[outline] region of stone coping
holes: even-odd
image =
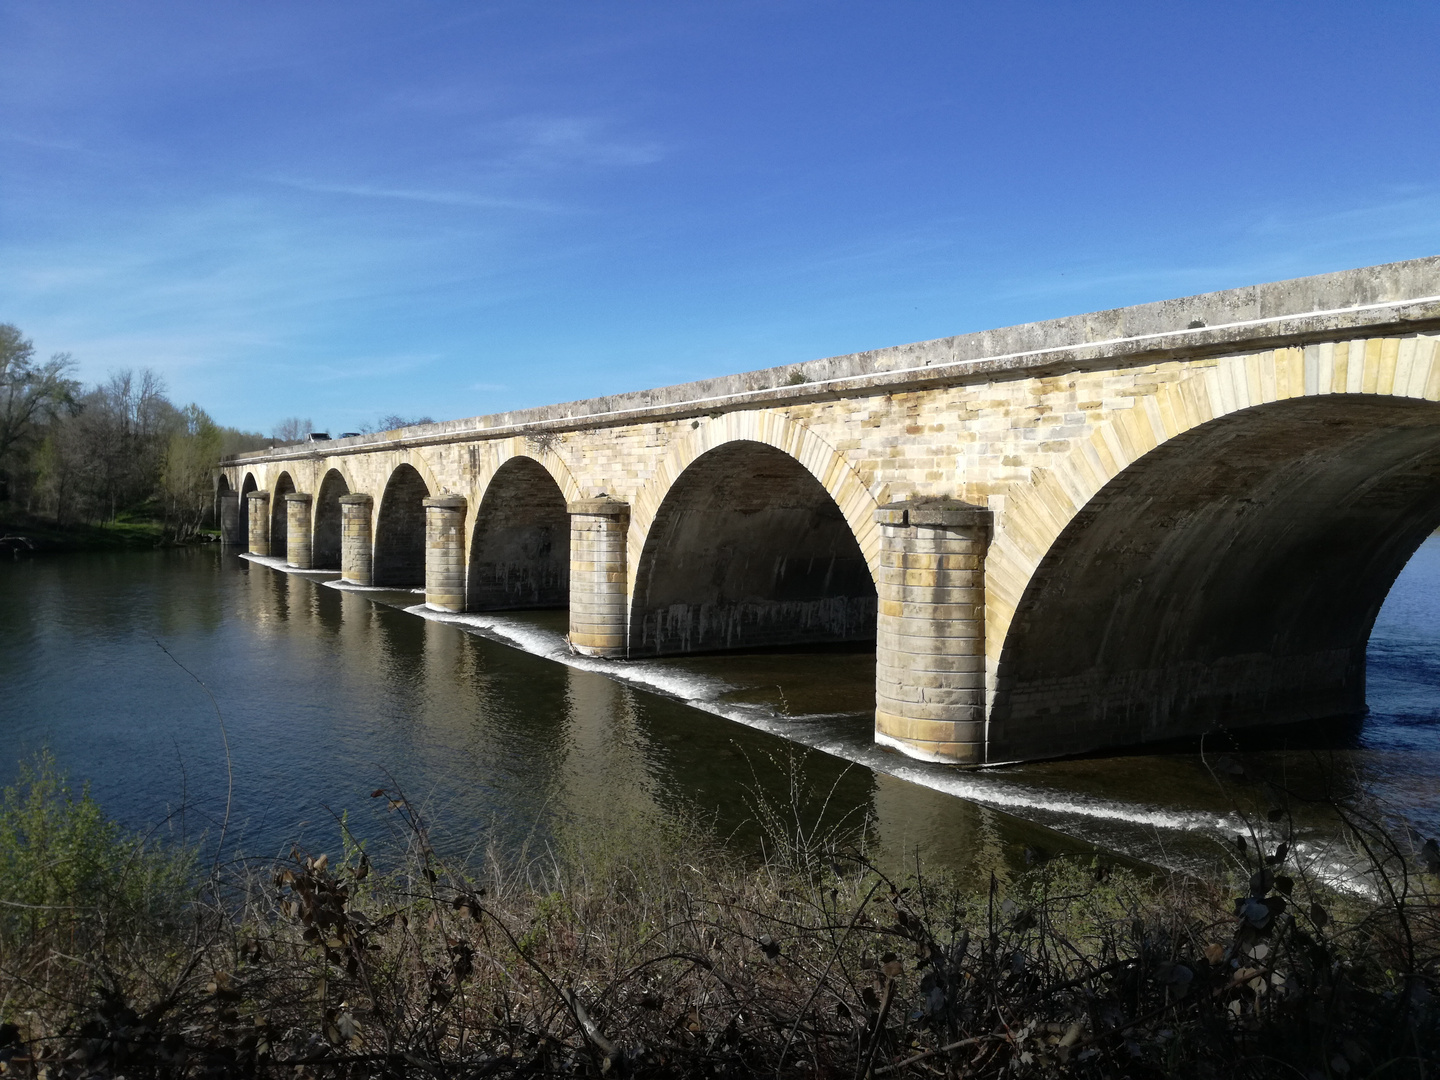
[[[569,502],[566,511],[573,515],[612,517],[628,517],[630,510],[629,502],[605,496]]]
[[[1328,337],[1373,335],[1377,330],[1406,334],[1440,327],[1440,255],[1420,259],[1258,285],[897,346],[652,389],[237,455],[225,462],[236,464],[311,459],[388,449],[628,424],[854,395],[984,381],[1015,373],[1043,374],[1292,345]]]
[[[874,511],[874,519],[878,524],[900,527],[922,526],[991,529],[994,515],[988,508],[958,500],[941,498],[898,501],[882,505]]]

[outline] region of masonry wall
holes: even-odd
[[[958,499],[991,510],[994,525],[985,565],[984,644],[991,755],[1039,756],[1120,739],[1163,737],[1183,728],[1185,686],[1196,688],[1194,718],[1263,713],[1266,695],[1288,694],[1304,717],[1364,699],[1355,677],[1354,635],[1296,647],[1284,672],[1256,659],[1256,649],[1215,640],[1152,665],[1143,657],[1047,668],[1034,657],[1066,654],[1054,641],[1074,612],[1051,602],[1069,574],[1106,584],[1084,592],[1091,610],[1121,611],[1124,573],[1098,574],[1108,547],[1086,540],[1088,555],[1071,565],[1061,555],[1078,550],[1067,532],[1087,509],[1106,508],[1111,548],[1162,528],[1184,534],[1186,523],[1216,522],[1239,506],[1246,486],[1231,475],[1196,479],[1208,450],[1180,446],[1158,491],[1211,484],[1211,495],[1157,516],[1144,498],[1105,501],[1102,491],[1158,447],[1229,415],[1269,406],[1282,416],[1293,398],[1335,397],[1338,417],[1352,400],[1403,397],[1420,410],[1404,423],[1373,413],[1355,423],[1382,434],[1360,471],[1400,468],[1379,446],[1397,423],[1422,457],[1440,436],[1433,414],[1440,393],[1434,331],[1346,329],[1360,316],[1321,314],[1304,324],[1307,340],[1250,347],[1202,328],[1146,354],[1128,346],[1087,345],[1084,354],[1048,356],[1028,367],[993,363],[916,376],[913,385],[808,387],[803,383],[746,390],[734,399],[631,421],[538,422],[535,431],[447,434],[448,425],[390,433],[373,446],[303,449],[288,461],[265,455],[225,469],[231,485],[240,490],[248,474],[267,490],[283,468],[307,492],[330,467],[342,473],[350,491],[375,495],[377,582],[380,575],[381,494],[397,468],[409,465],[431,494],[453,493],[482,509],[498,470],[521,457],[544,469],[566,501],[607,497],[629,503],[628,554],[632,649],[656,649],[679,633],[683,648],[698,648],[747,618],[704,612],[706,603],[727,595],[725,582],[686,572],[659,583],[646,561],[648,544],[706,556],[712,565],[744,539],[722,518],[737,505],[725,485],[754,465],[742,459],[701,461],[710,451],[741,441],[762,444],[800,464],[834,507],[823,529],[814,508],[750,507],[747,517],[761,551],[780,552],[790,538],[840,529],[856,544],[842,555],[834,532],[815,544],[831,554],[804,553],[806,569],[838,581],[862,566],[873,582],[881,564],[876,507],[914,497]],[[1423,514],[1401,507],[1381,521],[1388,546],[1348,605],[1346,618],[1360,625],[1413,545]],[[777,641],[804,625],[848,628],[874,618],[854,582],[802,598],[808,612],[777,632]],[[1196,664],[1223,682],[1256,688],[1245,708],[1233,709],[1203,687]],[[691,467],[713,470],[694,490],[712,493],[677,516],[666,511],[666,500],[700,477]],[[1076,700],[1098,698],[1109,703],[1064,730],[1060,717]],[[1307,437],[1327,422],[1311,417],[1288,428],[1302,470]],[[1298,688],[1322,669],[1338,674],[1305,702]],[[469,565],[504,564],[471,547],[483,526],[466,538]],[[511,496],[496,525],[529,512]],[[1324,535],[1324,507],[1310,507],[1316,537]],[[1126,701],[1099,691],[1122,684],[1134,689]],[[524,580],[512,570],[491,571],[491,581]],[[1410,477],[1418,492],[1429,499],[1428,479]],[[1430,303],[1426,317],[1440,325],[1440,304]],[[1140,700],[1169,702],[1162,708],[1134,707]]]
[[[875,639],[876,590],[863,554],[833,499],[808,471],[781,450],[743,439],[711,450],[692,463],[670,489],[648,533],[635,576],[630,624],[630,655],[672,654],[812,643],[866,641]]]
[[[570,594],[570,520],[563,491],[542,465],[530,458],[514,458],[496,473],[476,511],[471,540],[467,579],[467,606],[471,611],[566,608]]]

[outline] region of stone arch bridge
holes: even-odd
[[[1440,258],[1430,258],[961,336],[642,392],[242,455],[222,463],[218,482],[224,538],[304,568],[334,568],[354,584],[424,588],[427,603],[447,611],[569,607],[571,646],[584,653],[618,658],[823,642],[876,641],[876,740],[917,757],[974,764],[1047,757],[1242,726],[1360,713],[1365,707],[1365,648],[1374,618],[1399,570],[1440,520]]]

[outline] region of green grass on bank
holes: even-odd
[[[294,852],[286,860],[231,864],[204,881],[188,857],[128,837],[41,759],[4,798],[0,837],[0,1076],[268,1077],[955,1077],[1432,1078],[1440,1068],[1440,945],[1435,867],[1429,855],[1357,817],[1350,837],[1371,856],[1372,899],[1334,893],[1287,837],[1283,819],[1263,820],[1235,850],[1232,879],[1213,883],[1139,876],[1097,860],[1057,858],[975,889],[919,865],[903,878],[887,874],[831,837],[797,846],[788,827],[765,860],[742,859],[687,823],[633,820],[591,836],[565,832],[541,853],[456,866],[434,853],[424,821],[400,791],[376,791],[374,805],[397,822],[397,845],[382,853],[338,834],[332,854]]]
[[[60,523],[29,515],[0,503],[0,558],[36,553],[90,551],[115,551],[153,548],[166,545],[167,541],[162,521],[144,514],[121,513],[115,521],[100,523]]]

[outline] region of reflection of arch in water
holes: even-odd
[[[373,581],[375,585],[402,588],[423,586],[425,578],[425,513],[423,502],[431,493],[420,473],[411,464],[400,464],[394,469],[385,487],[377,517],[374,545]]]
[[[869,567],[845,515],[817,478],[790,454],[758,441],[740,440],[723,444],[700,455],[673,482],[650,523],[636,574],[630,621],[630,656],[810,643],[874,640],[877,596]]]
[[[258,483],[253,473],[247,472],[241,484],[239,496],[240,520],[240,536],[242,546],[248,548],[250,535],[250,505],[249,493],[259,489]]]
[[[1364,393],[1316,393],[1216,409],[1168,438],[1116,456],[1112,473],[1064,524],[1030,575],[1002,641],[992,691],[988,759],[1044,756],[1203,732],[1208,729],[1356,714],[1364,709],[1365,651],[1371,627],[1390,586],[1420,543],[1440,522],[1440,405],[1412,398]]]
[[[467,609],[475,611],[535,608],[564,608],[569,602],[569,517],[564,493],[545,467],[530,457],[513,457],[500,466],[489,482],[475,517],[467,579]]]
[[[270,534],[270,555],[284,561],[288,556],[288,507],[284,496],[296,490],[293,480],[288,472],[280,472],[270,496],[271,529]]]
[[[315,499],[313,517],[312,564],[314,569],[336,569],[340,567],[342,527],[340,497],[350,493],[350,488],[345,478],[338,469],[332,468],[324,475]]]

